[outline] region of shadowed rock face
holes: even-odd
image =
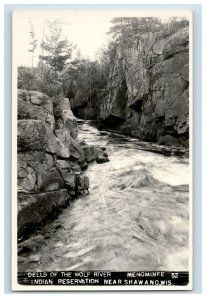
[[[18,230],[19,236],[26,231],[32,231],[36,225],[40,225],[52,215],[56,214],[61,206],[68,204],[70,199],[80,195],[89,188],[89,181],[87,177],[82,175],[82,167],[87,166],[87,162],[84,157],[84,153],[77,138],[77,122],[70,108],[69,99],[63,98],[53,103],[51,99],[44,94],[34,91],[18,90],[18,132],[17,136],[18,156],[18,174],[17,178],[18,186]]]
[[[189,133],[189,72],[189,33],[188,28],[184,28],[171,36],[163,37],[163,34],[151,33],[144,33],[139,40],[134,40],[132,45],[128,45],[123,49],[119,47],[116,52],[114,63],[111,68],[108,85],[109,94],[103,102],[101,106],[100,121],[104,123],[108,128],[143,139],[170,145],[177,144],[187,145]]]

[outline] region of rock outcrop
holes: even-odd
[[[18,90],[18,155],[18,234],[20,235],[26,231],[34,229],[35,226],[43,224],[50,216],[56,214],[60,207],[67,205],[71,199],[81,195],[89,188],[89,179],[82,174],[82,170],[87,166],[87,162],[84,156],[84,152],[78,141],[77,122],[70,108],[69,100],[66,98],[58,99],[55,103],[48,97],[41,93],[33,91]]]
[[[110,129],[149,141],[156,141],[161,144],[174,145],[174,144],[187,145],[189,133],[189,59],[189,32],[187,26],[176,33],[166,37],[163,33],[154,33],[150,32],[142,34],[140,38],[127,45],[117,47],[114,63],[111,67],[108,85],[108,94],[102,103],[100,117],[99,116],[100,124]]]
[[[108,156],[108,155],[105,151],[105,150],[100,148],[100,147],[92,145],[83,145],[82,147],[84,154],[84,156],[87,162],[89,163],[93,161],[96,161],[98,163],[102,163],[107,162],[109,161]]]

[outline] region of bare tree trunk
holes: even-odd
[[[34,56],[34,52],[33,50],[32,57],[32,70],[33,68],[33,64]]]
[[[43,58],[44,50],[42,46],[41,49],[42,50],[41,53],[41,75],[43,81]],[[42,34],[42,44],[44,40],[45,26],[45,19],[44,22]]]

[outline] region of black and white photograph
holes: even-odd
[[[44,10],[14,11],[12,19],[13,84],[12,97],[13,162],[12,229],[12,290],[21,291],[142,290],[192,290],[192,85],[192,11],[84,10],[72,10]]]

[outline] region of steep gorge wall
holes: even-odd
[[[189,59],[189,33],[188,28],[183,28],[176,33],[170,36],[164,37],[163,33],[148,33],[142,34],[138,40],[134,40],[130,45],[125,45],[117,48],[114,64],[111,67],[108,83],[108,95],[101,105],[100,122],[105,125],[110,129],[134,136],[149,141],[156,141],[162,144],[172,145],[177,144],[187,145],[189,132]]]
[[[34,91],[18,90],[18,175],[18,233],[21,235],[24,231],[34,229],[36,225],[41,225],[51,215],[58,213],[59,207],[67,205],[70,199],[82,194],[89,188],[89,181],[87,177],[82,175],[82,171],[87,165],[83,150],[77,138],[77,122],[70,108],[69,99],[65,98],[60,99],[55,103],[48,97],[44,94]]]

